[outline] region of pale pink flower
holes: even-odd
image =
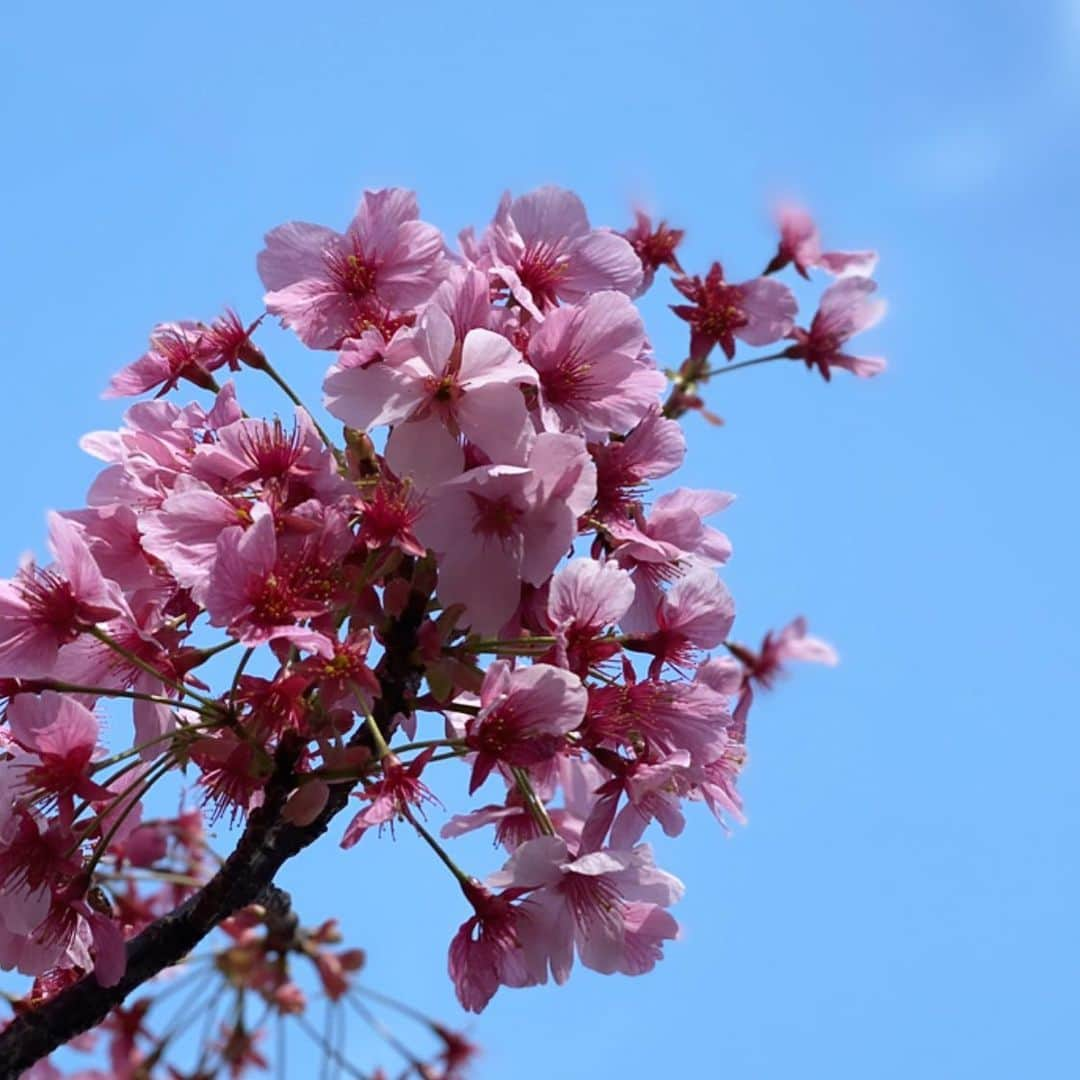
[[[581,834],[581,851],[599,850],[610,830],[610,844],[617,849],[629,849],[639,842],[648,825],[655,819],[660,823],[665,835],[672,837],[679,835],[685,826],[685,819],[681,809],[681,797],[689,788],[688,774],[691,756],[685,751],[678,751],[656,762],[637,760],[629,761],[611,754],[604,759],[614,775],[597,789],[595,802]],[[619,798],[625,794],[627,803],[618,811]]]
[[[530,767],[552,758],[564,744],[564,736],[582,723],[587,702],[587,692],[577,676],[561,668],[543,663],[513,670],[506,661],[494,661],[485,674],[480,693],[479,715],[467,719],[464,738],[467,746],[476,753],[469,787],[470,795],[481,785],[496,765]]]
[[[589,448],[597,467],[597,493],[595,514],[602,521],[625,519],[640,497],[646,481],[669,475],[682,464],[686,451],[685,437],[680,422],[664,418],[660,407],[650,410],[624,440],[614,440],[604,444],[590,444]]]
[[[731,555],[731,545],[726,534],[705,524],[705,518],[728,507],[735,497],[725,492],[679,488],[656,499],[647,517],[638,514],[635,521],[612,519],[606,523],[611,536],[617,543],[613,556],[620,566],[633,572],[636,591],[634,604],[623,621],[623,627],[633,632],[648,632],[662,597],[662,585],[695,568],[712,567],[725,563]]]
[[[148,351],[131,364],[114,375],[102,397],[109,398],[138,395],[159,387],[158,397],[177,387],[183,379],[205,389],[213,387],[212,371],[226,362],[224,357],[208,348],[205,325],[192,321],[182,321],[157,325],[152,332]]]
[[[690,357],[694,360],[704,360],[718,343],[729,360],[735,355],[735,337],[753,346],[761,346],[779,340],[790,333],[797,310],[796,300],[786,285],[767,277],[760,277],[738,284],[726,283],[721,264],[715,261],[703,280],[700,276],[676,278],[673,284],[691,303],[687,305],[671,305],[675,314],[689,323],[691,328]]]
[[[51,675],[60,647],[73,640],[88,628],[119,614],[126,606],[117,586],[104,578],[76,524],[56,512],[49,515],[49,545],[56,561],[51,567],[41,568],[29,561],[12,580],[0,580],[0,674],[11,677],[30,678]]]
[[[520,461],[530,433],[521,386],[537,384],[536,372],[522,361],[521,356],[505,338],[487,329],[474,329],[458,344],[453,323],[439,307],[427,307],[415,331],[400,336],[391,347],[393,356],[366,366],[332,367],[324,384],[327,409],[349,426],[360,430],[412,420],[427,420],[444,425],[453,435],[463,434],[494,461]]]
[[[876,325],[886,311],[886,301],[870,298],[877,285],[864,277],[849,277],[837,281],[824,292],[809,331],[796,327],[789,336],[796,342],[785,351],[786,356],[804,361],[808,369],[817,368],[826,381],[830,381],[832,368],[839,367],[863,377],[875,376],[886,368],[886,361],[879,357],[854,356],[843,351],[843,347],[852,336]]]
[[[103,396],[107,398],[138,395],[157,387],[159,397],[186,381],[204,389],[214,389],[215,383],[211,373],[226,365],[233,370],[239,369],[241,359],[255,364],[264,359],[260,351],[251,344],[250,336],[258,322],[246,327],[233,310],[227,310],[209,326],[201,322],[181,321],[157,325],[152,332],[148,351],[114,376]]]
[[[571,971],[575,950],[583,965],[602,973],[644,974],[662,957],[662,941],[675,939],[679,931],[676,922],[664,909],[682,897],[682,882],[654,866],[650,848],[644,844],[630,851],[604,850],[573,857],[560,837],[542,837],[520,846],[501,871],[487,879],[490,886],[534,890],[522,904],[530,919],[519,928],[528,970],[537,980],[549,969],[557,984],[565,983]]]
[[[386,317],[385,309],[406,310],[428,299],[441,280],[446,263],[443,240],[437,228],[418,220],[416,196],[400,188],[364,192],[355,217],[342,235],[326,227],[294,221],[273,229],[266,237],[266,247],[258,254],[258,271],[268,291],[265,301],[268,310],[282,319],[310,348],[336,348],[344,338],[357,336]]]
[[[552,430],[585,431],[590,433],[627,432],[658,405],[667,379],[648,356],[644,325],[635,306],[623,293],[608,291],[593,294],[580,304],[552,310],[529,340],[528,359],[539,375],[541,412],[546,427]]]
[[[245,522],[248,513],[247,508],[217,493],[206,484],[183,476],[156,510],[147,511],[139,516],[138,526],[143,548],[166,568],[178,585],[191,590],[196,600],[202,602],[217,553],[217,542],[223,531]]]
[[[632,576],[613,561],[601,562],[587,558],[578,558],[571,561],[555,573],[551,580],[548,596],[547,618],[557,637],[555,655],[559,662],[583,677],[593,665],[613,657],[620,649],[618,642],[604,641],[598,638],[604,628],[616,625],[633,602],[635,591]]]
[[[587,558],[577,558],[566,564],[551,579],[548,602],[548,616],[553,626],[565,633],[599,633],[603,628],[616,625],[632,603],[634,591],[631,575],[613,562],[601,562]]]
[[[642,265],[628,241],[613,232],[591,228],[583,202],[572,192],[548,185],[513,200],[506,192],[482,243],[487,251],[481,256],[507,285],[518,303],[537,318],[561,302],[575,302],[598,290],[613,289],[635,296],[642,282]]]
[[[536,437],[525,466],[490,466],[473,469],[429,492],[430,500],[415,528],[419,539],[440,556],[438,594],[444,604],[463,603],[474,632],[496,633],[511,617],[518,606],[522,581],[539,586],[548,578],[575,538],[578,520],[595,496],[595,469],[580,438],[568,434],[543,433]]]
[[[16,754],[8,766],[14,779],[13,794],[27,796],[58,804],[61,822],[70,825],[76,797],[88,800],[109,800],[110,792],[92,780],[90,765],[98,749],[99,723],[94,713],[68,695],[45,691],[39,695],[19,694],[8,706],[6,717],[12,735],[25,754]]]
[[[734,655],[742,662],[746,679],[754,681],[765,689],[770,689],[776,680],[783,672],[785,663],[792,660],[834,666],[838,664],[839,658],[833,647],[823,640],[807,634],[807,620],[800,615],[778,632],[768,631],[756,653],[743,646],[732,646]]]
[[[819,231],[811,216],[801,207],[783,204],[776,213],[780,236],[778,250],[766,269],[766,274],[774,273],[791,263],[802,277],[808,278],[808,270],[816,266],[836,276],[868,276],[872,274],[878,259],[877,253],[873,251],[841,252],[823,252]]]
[[[624,617],[623,628],[639,637],[632,647],[655,656],[651,672],[656,675],[665,662],[680,666],[692,661],[697,650],[710,650],[726,641],[734,621],[734,602],[727,588],[711,569],[697,568],[679,578],[661,597],[647,622],[641,619],[642,609],[639,604],[636,617]]]

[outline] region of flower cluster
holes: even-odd
[[[741,363],[799,359],[828,379],[834,367],[872,375],[882,362],[845,352],[847,339],[878,319],[870,253],[824,254],[815,228],[803,212],[783,212],[779,249],[762,276],[731,284],[717,261],[703,276],[685,274],[676,254],[684,233],[641,212],[626,233],[593,226],[576,194],[549,186],[500,203],[486,229],[463,232],[455,252],[404,190],[367,191],[345,232],[295,221],[271,230],[257,259],[266,310],[327,360],[325,408],[341,426],[336,438],[303,406],[237,315],[156,327],[147,353],[112,379],[109,395],[158,394],[129,408],[121,430],[86,435],[82,447],[104,463],[82,509],[50,516],[51,564],[27,563],[0,585],[0,680],[8,704],[0,734],[0,962],[58,987],[92,969],[106,987],[124,974],[124,942],[204,880],[194,820],[142,821],[146,793],[178,769],[193,775],[211,817],[243,821],[285,785],[284,819],[299,829],[329,815],[344,790],[362,803],[341,842],[351,848],[369,829],[399,822],[418,830],[458,878],[472,913],[450,942],[449,969],[463,1007],[480,1011],[498,987],[565,981],[576,959],[600,973],[650,971],[678,930],[670,911],[683,885],[656,865],[643,836],[654,820],[668,837],[682,831],[687,804],[701,801],[721,822],[742,818],[737,778],[746,758],[746,720],[755,687],[769,687],[785,659],[836,660],[799,620],[754,651],[732,640],[735,604],[718,574],[732,548],[714,522],[731,495],[669,485],[687,450],[680,422],[714,374],[707,366],[715,346],[730,360],[740,343],[781,349]],[[458,868],[423,822],[435,763],[457,760],[467,793],[487,800],[448,819],[442,839],[490,827],[509,861],[484,883]],[[687,359],[670,376],[659,365],[636,302],[664,267],[686,302],[673,309],[690,326]],[[296,406],[287,418],[253,419],[214,374],[246,368],[274,379]],[[252,955],[249,926],[237,921],[229,965],[274,1003],[294,997],[279,969]],[[795,294],[774,275],[788,265],[835,275],[807,329],[798,326]],[[104,749],[99,708],[127,699],[133,704],[127,749]],[[319,973],[331,997],[343,962],[318,952]],[[134,870],[164,874],[161,892],[142,899]],[[212,396],[183,406],[164,395],[186,383]],[[207,682],[233,648],[238,659],[218,692]]]

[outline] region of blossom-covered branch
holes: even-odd
[[[110,396],[155,395],[130,407],[121,430],[87,435],[82,446],[105,464],[81,509],[49,515],[50,564],[26,563],[0,587],[0,687],[7,702],[0,731],[0,964],[36,979],[0,1038],[1,1075],[59,1076],[45,1054],[92,1027],[125,1031],[111,1076],[169,1076],[172,1035],[158,1035],[122,1004],[132,991],[179,964],[217,927],[241,941],[257,977],[233,958],[214,962],[239,1004],[214,1052],[234,1077],[264,1061],[242,1006],[244,993],[311,1034],[290,975],[290,957],[311,958],[329,998],[351,1000],[355,986],[318,935],[276,918],[274,876],[356,798],[359,804],[339,840],[348,849],[386,826],[414,829],[461,886],[466,918],[450,937],[449,968],[462,1007],[479,1012],[498,989],[565,981],[576,961],[603,973],[643,974],[678,933],[671,911],[684,886],[655,863],[645,832],[681,833],[688,805],[702,802],[722,823],[743,818],[736,780],[746,760],[747,718],[756,689],[771,687],[786,660],[836,661],[798,619],[754,649],[734,639],[735,603],[717,572],[732,555],[729,539],[709,522],[731,502],[730,494],[664,485],[687,453],[679,418],[704,407],[703,391],[715,374],[768,361],[799,360],[828,379],[836,367],[871,376],[883,362],[848,353],[847,340],[879,319],[871,253],[823,253],[815,228],[802,211],[783,211],[779,247],[763,275],[731,283],[718,261],[703,275],[685,274],[676,253],[684,233],[641,212],[626,233],[592,226],[577,195],[551,187],[501,201],[490,224],[452,249],[404,190],[367,191],[345,232],[295,221],[271,230],[258,260],[266,309],[312,350],[329,352],[324,405],[340,427],[316,419],[253,338],[265,317],[161,324],[144,355],[112,378]],[[636,303],[663,267],[673,272],[690,341],[668,384]],[[484,879],[459,865],[444,842],[489,827],[507,862]],[[438,1025],[436,1065],[389,1039],[417,1076],[459,1077],[472,1049]],[[228,375],[270,378],[287,396],[291,417],[249,417]],[[796,295],[775,276],[787,266],[835,274],[808,326],[799,327]],[[204,804],[163,820],[144,816],[163,783],[192,776]],[[212,873],[201,838],[203,814],[243,825],[235,849]],[[466,802],[437,831],[424,823],[455,783]],[[115,734],[120,705],[130,703],[130,736],[104,747],[102,717],[108,708]],[[744,344],[774,351],[711,369],[714,354],[731,361]],[[187,385],[210,397],[180,406],[167,396]]]

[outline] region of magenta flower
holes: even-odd
[[[734,357],[736,337],[752,346],[762,346],[781,339],[790,333],[797,310],[796,300],[786,285],[767,277],[758,277],[737,285],[726,283],[720,262],[714,262],[704,280],[700,276],[676,278],[673,285],[692,303],[685,305],[671,305],[675,314],[689,323],[691,328],[690,357],[694,360],[705,360],[714,346],[719,344],[728,359]]]
[[[548,185],[514,200],[506,193],[484,238],[492,271],[506,283],[518,303],[537,318],[561,302],[576,302],[599,290],[612,289],[635,296],[643,280],[640,260],[627,240],[613,232],[591,228],[583,202],[572,192]]]
[[[656,271],[664,265],[677,274],[684,273],[675,253],[684,236],[684,230],[668,228],[666,221],[661,221],[654,227],[650,216],[639,208],[635,213],[635,225],[622,234],[629,242],[642,263],[643,277],[638,296],[651,288]]]
[[[512,669],[508,662],[494,661],[486,673],[480,692],[480,710],[477,716],[468,718],[465,728],[465,743],[476,753],[469,788],[470,795],[485,781],[497,764],[527,767],[551,759],[563,745],[565,735],[580,725],[584,717],[588,695],[579,678],[565,669],[538,662],[527,668]]]
[[[781,236],[777,252],[766,269],[766,274],[774,273],[791,263],[802,277],[808,278],[808,269],[817,267],[837,276],[857,275],[868,276],[872,274],[877,262],[877,253],[873,251],[843,252],[823,252],[819,232],[813,220],[805,210],[796,206],[786,205],[779,208],[777,218]]]
[[[561,307],[551,312],[529,340],[528,359],[539,375],[541,413],[549,430],[585,431],[603,436],[609,432],[626,433],[658,404],[667,379],[648,356],[644,325],[634,304],[622,293],[609,291],[594,294],[578,306]]]
[[[727,740],[726,730],[731,720],[727,697],[719,693],[703,682],[663,681],[649,679],[640,682],[591,688],[583,738],[613,748],[624,747],[646,755],[652,759],[661,759],[685,750],[695,765],[705,765],[721,755]]]
[[[385,755],[381,762],[382,775],[380,779],[364,786],[363,793],[354,793],[354,797],[369,800],[369,805],[357,813],[346,829],[340,847],[347,849],[355,845],[368,829],[377,826],[380,830],[389,823],[392,833],[394,820],[409,815],[412,807],[422,811],[424,802],[439,802],[419,777],[435,752],[435,748],[429,748],[404,765],[393,753]]]
[[[224,530],[218,538],[215,562],[210,576],[205,603],[211,625],[226,627],[243,645],[254,646],[276,640],[284,640],[329,658],[333,655],[333,644],[323,633],[297,625],[300,621],[325,613],[328,605],[334,553],[311,552],[312,557],[289,558],[279,554],[273,515],[265,505],[259,504],[253,510],[251,527],[233,526]]]
[[[483,1010],[500,985],[519,988],[546,981],[546,976],[538,979],[527,969],[520,942],[523,931],[528,924],[528,916],[519,905],[512,903],[519,892],[495,896],[477,883],[464,889],[475,913],[459,928],[449,947],[448,969],[459,1001],[466,1010],[477,1013]]]
[[[0,581],[0,674],[11,677],[34,678],[52,674],[60,647],[73,640],[87,628],[119,614],[126,607],[118,588],[103,577],[77,525],[55,512],[49,515],[49,545],[56,561],[51,567],[41,568],[30,562],[22,567],[14,579]]]
[[[871,377],[886,369],[886,361],[879,357],[854,356],[842,351],[848,339],[860,332],[872,328],[883,316],[886,310],[886,301],[870,298],[877,286],[872,280],[860,277],[848,277],[836,282],[825,291],[809,330],[797,328],[789,335],[796,343],[785,351],[786,356],[804,361],[808,369],[817,368],[826,381],[830,380],[832,367],[843,368],[858,376]]]
[[[503,869],[488,879],[490,886],[534,890],[522,904],[530,919],[519,928],[528,971],[539,980],[549,970],[559,985],[569,978],[575,951],[584,965],[601,973],[644,974],[662,957],[662,942],[677,938],[678,925],[664,909],[681,898],[684,890],[681,881],[654,866],[651,850],[646,844],[629,851],[604,850],[572,857],[563,838],[542,837],[519,846]]]
[[[415,331],[403,335],[390,346],[390,353],[385,360],[362,366],[334,366],[324,383],[327,409],[349,426],[360,430],[412,420],[427,420],[445,426],[451,433],[464,435],[495,461],[520,461],[530,432],[521,386],[536,384],[537,376],[505,338],[491,331],[477,328],[468,332],[459,346],[452,321],[441,309],[429,306]]]
[[[75,797],[90,800],[110,799],[110,792],[91,780],[89,766],[98,749],[99,724],[95,715],[83,705],[67,696],[48,691],[38,695],[20,694],[8,706],[6,719],[16,742],[26,753],[16,755],[8,766],[15,781],[13,793],[57,803],[62,823],[70,825]],[[1,818],[6,808],[0,808]]]
[[[419,539],[440,556],[438,594],[444,605],[463,603],[474,632],[497,633],[518,608],[522,581],[539,586],[548,578],[573,541],[579,517],[587,510],[595,494],[595,469],[580,438],[567,434],[545,433],[537,436],[524,466],[489,466],[472,469],[430,491],[430,500],[415,528]]]
[[[398,311],[411,308],[427,299],[442,279],[446,263],[442,236],[435,227],[418,220],[418,207],[414,194],[398,188],[364,192],[356,215],[343,235],[325,227],[301,222],[291,222],[271,230],[256,263],[267,292],[265,302],[268,310],[282,319],[311,348],[334,349],[347,337],[357,337],[370,326],[382,324],[387,310]]]

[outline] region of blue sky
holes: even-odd
[[[690,229],[684,263],[695,270],[720,257],[736,277],[760,270],[773,242],[765,209],[775,193],[797,193],[818,213],[830,245],[878,247],[890,318],[866,343],[890,358],[890,372],[871,384],[841,377],[828,387],[793,365],[757,368],[717,383],[710,402],[729,422],[720,431],[690,419],[691,458],[681,482],[739,493],[726,523],[737,552],[728,572],[745,640],[801,611],[840,649],[840,669],[801,671],[756,711],[745,790],[751,823],[728,840],[702,815],[679,842],[659,844],[660,862],[686,880],[685,935],[653,976],[629,981],[577,972],[567,988],[500,994],[472,1030],[487,1050],[479,1078],[687,1075],[834,1080],[1075,1076],[1078,794],[1076,492],[1078,375],[1074,325],[1080,198],[1080,16],[1076,4],[779,2],[408,3],[39,5],[9,0],[0,16],[5,261],[0,266],[0,445],[4,567],[42,540],[45,508],[78,505],[94,470],[75,445],[82,431],[116,424],[121,408],[97,398],[111,372],[136,355],[155,320],[259,307],[254,257],[265,229],[292,217],[342,225],[363,186],[415,186],[426,217],[449,231],[488,219],[501,190],[555,182],[580,190],[598,223],[622,224],[636,198]],[[336,912],[369,952],[371,981],[460,1022],[444,972],[445,943],[464,914],[454,886],[411,838],[371,839],[346,855],[328,841],[284,875],[311,921]],[[265,338],[282,368],[315,400],[321,365],[276,331]],[[684,341],[662,284],[649,305],[657,350],[674,362]],[[242,391],[252,409],[278,407],[273,395],[250,380]],[[480,843],[461,850],[482,871],[493,857]],[[296,1042],[289,1075],[314,1075]],[[364,1061],[367,1035],[357,1031],[353,1050]]]

